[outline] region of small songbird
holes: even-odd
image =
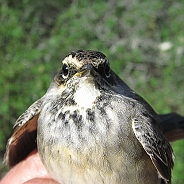
[[[173,151],[168,141],[165,137],[160,127],[160,120],[157,114],[146,101],[126,85],[111,69],[107,57],[102,52],[87,50],[79,50],[69,54],[63,61],[63,67],[55,77],[45,95],[29,107],[19,118],[16,123],[12,134],[8,142],[5,159],[11,167],[19,162],[32,149],[37,146],[39,154],[44,165],[52,178],[60,183],[67,184],[167,184],[171,183],[171,170],[173,167]]]

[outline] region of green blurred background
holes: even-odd
[[[21,0],[17,1],[11,0],[0,0],[0,48],[0,100],[0,152],[2,160],[4,154],[6,141],[10,134],[12,127],[19,115],[25,111],[31,104],[43,95],[46,91],[54,74],[61,69],[61,61],[71,50],[86,49],[98,50],[104,53],[109,59],[112,67],[128,85],[147,100],[154,108],[159,113],[167,113],[173,111],[184,115],[184,84],[184,0],[156,0],[152,1],[140,0],[86,0],[82,1],[74,0]],[[182,140],[172,144],[175,152],[175,167],[173,171],[173,184],[184,184],[184,141]],[[7,169],[0,163],[0,173],[2,178]]]

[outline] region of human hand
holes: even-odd
[[[37,150],[34,150],[22,161],[19,163],[9,171],[1,181],[0,184],[5,184],[9,183],[14,184],[37,184],[58,184],[57,182],[52,179],[51,178],[45,168],[41,161],[38,153]]]

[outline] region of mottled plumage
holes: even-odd
[[[69,184],[73,183],[78,184],[110,183],[117,184],[166,184],[171,182],[171,170],[173,166],[173,152],[169,143],[163,134],[159,124],[159,117],[146,101],[129,88],[111,69],[108,60],[105,55],[99,52],[79,50],[80,51],[72,52],[63,60],[63,67],[60,72],[56,75],[45,95],[31,106],[16,122],[12,136],[9,140],[7,147],[6,158],[10,165],[14,165],[22,159],[17,158],[13,158],[13,153],[22,148],[18,142],[25,141],[24,136],[34,136],[37,128],[37,141],[38,151],[43,162],[50,175],[56,180],[61,183]]]

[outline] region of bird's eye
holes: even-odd
[[[67,65],[65,64],[64,63],[62,70],[62,76],[64,79],[68,77],[69,73],[69,69]]]
[[[110,67],[107,63],[105,66],[105,70],[104,71],[107,78],[111,77],[110,76]]]

